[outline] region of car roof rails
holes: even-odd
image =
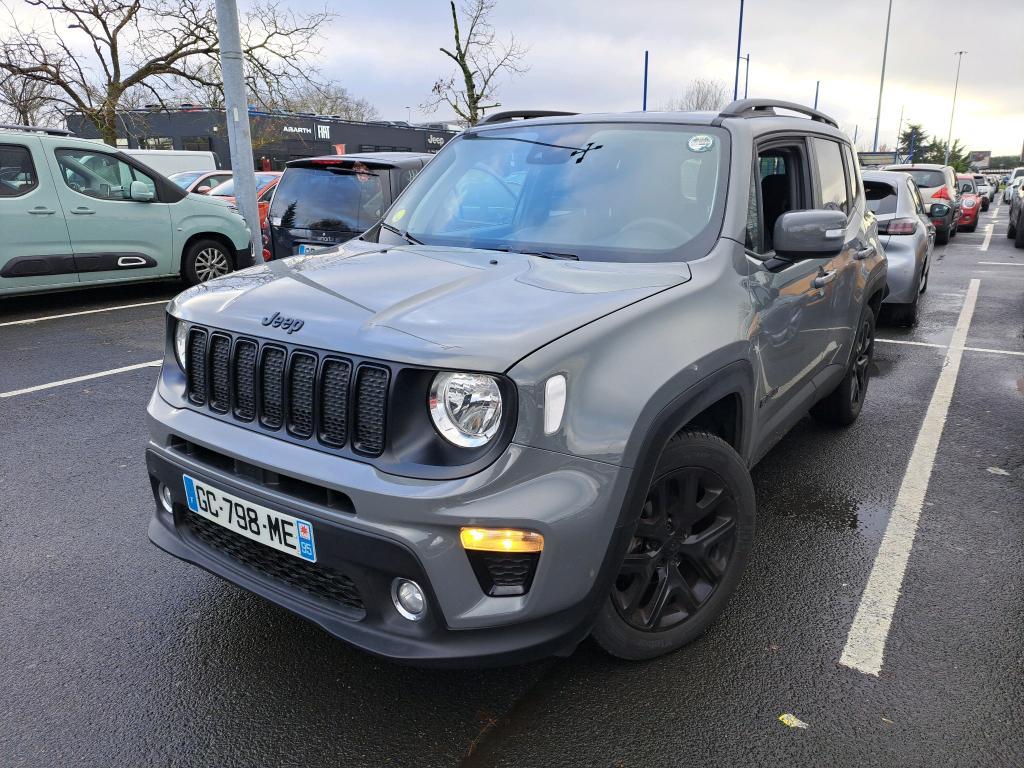
[[[56,136],[74,136],[73,132],[68,130],[39,126],[35,126],[12,124],[0,124],[0,129],[5,130],[25,132],[43,133]]]
[[[797,103],[778,100],[756,98],[758,99],[743,99],[734,101],[721,110],[713,122],[714,125],[721,125],[724,120],[730,118],[769,116],[776,116],[775,108],[783,109],[806,115],[815,121],[824,123],[838,129],[838,124],[833,118],[815,109]]]
[[[515,110],[513,111],[504,111],[485,116],[478,124],[479,125],[513,121],[519,119],[527,119],[545,117],[572,116],[579,113],[574,112],[543,110]]]

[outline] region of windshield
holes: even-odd
[[[959,190],[963,193],[976,193],[976,188],[973,179],[959,179]]]
[[[607,261],[645,261],[678,260],[704,255],[715,240],[724,200],[727,159],[726,133],[719,128],[660,124],[580,123],[572,124],[515,126],[466,134],[454,140],[426,166],[386,216],[385,224],[425,244],[544,253],[548,255]],[[396,236],[382,231],[385,240]]]
[[[230,179],[215,187],[209,194],[212,196],[234,196],[234,179]],[[255,180],[256,189],[260,190],[276,178],[276,174],[264,174],[256,173]]]
[[[184,189],[207,172],[201,171],[199,172],[184,172],[173,174],[169,178],[180,187]]]
[[[290,167],[284,173],[275,190],[270,213],[271,225],[294,229],[363,232],[377,222],[382,214],[385,203],[384,186],[388,181],[387,170],[368,170],[364,165],[358,173],[342,167],[329,168]]]

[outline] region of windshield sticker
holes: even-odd
[[[394,213],[394,214],[391,218],[392,222],[398,223],[406,214],[406,209],[400,209]]]
[[[689,139],[688,144],[689,149],[694,152],[705,152],[712,148],[714,141],[713,136],[703,134],[693,136]]]

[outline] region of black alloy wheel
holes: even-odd
[[[655,480],[649,491],[632,542],[612,591],[612,600],[619,614],[628,625],[641,631],[654,632],[673,628],[693,617],[710,598],[723,580],[735,549],[737,526],[737,503],[725,481],[716,473],[705,467],[690,466],[674,470]]]
[[[608,653],[623,660],[650,659],[673,651],[700,637],[724,610],[740,581],[753,544],[756,513],[754,489],[745,460],[721,437],[699,429],[685,429],[672,438],[662,452],[638,513],[637,522],[608,595],[601,605],[592,632],[593,639]]]
[[[855,350],[853,364],[853,378],[850,393],[851,404],[856,408],[860,408],[866,395],[870,378],[870,366],[873,356],[874,334],[874,324],[870,318],[863,316],[855,342]]]

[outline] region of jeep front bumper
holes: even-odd
[[[371,466],[257,434],[186,409],[172,408],[156,392],[148,405],[151,439],[146,458],[157,507],[148,532],[152,541],[162,549],[241,586],[316,623],[338,637],[366,651],[404,662],[456,664],[514,663],[569,652],[585,635],[614,574],[605,561],[625,535],[619,519],[630,473],[623,468],[513,443],[495,463],[471,477],[440,481],[415,480],[386,474]],[[185,473],[258,504],[309,520],[316,531],[318,573],[290,573],[287,554],[277,564],[260,559],[260,544],[249,542],[253,559],[232,544],[238,534],[205,530],[187,506],[182,478]],[[544,535],[544,548],[527,594],[494,598],[485,594],[458,539],[461,526],[530,528]],[[414,580],[424,588],[428,606],[422,621],[404,619],[391,602],[390,587],[396,576]],[[290,491],[288,484],[263,482],[264,475],[289,478],[295,488],[327,489],[329,499],[346,498],[344,505],[319,503],[308,494]],[[171,490],[173,512],[166,512],[155,495],[161,483]],[[307,576],[323,586],[323,579],[335,580],[320,590],[309,587]],[[349,583],[359,598],[346,600]]]

